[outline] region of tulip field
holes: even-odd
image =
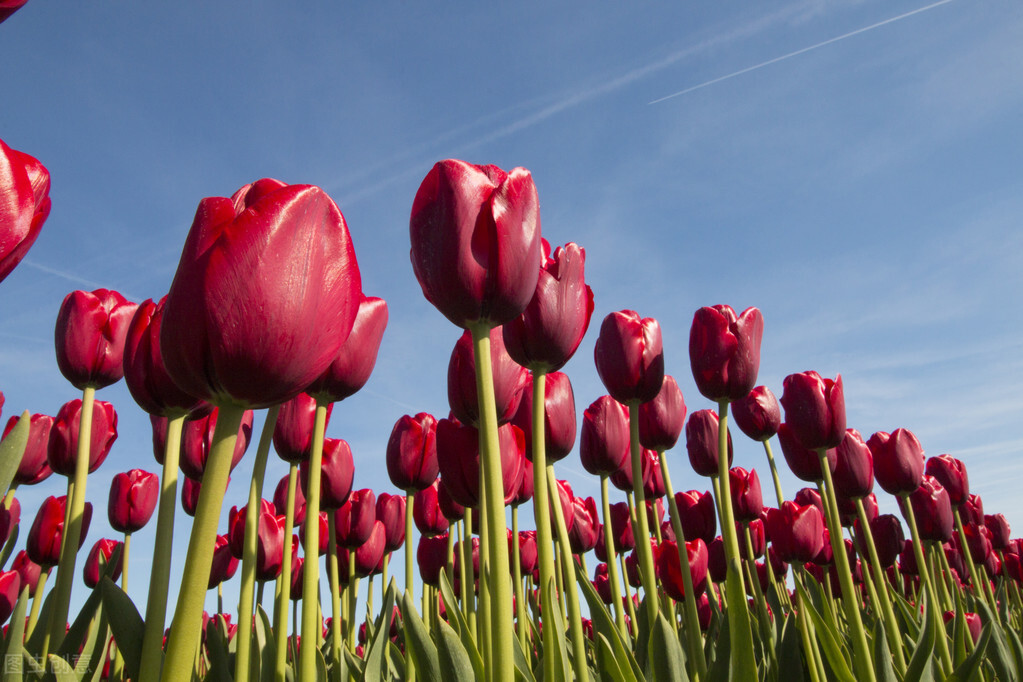
[[[140,303],[108,288],[70,290],[54,313],[53,353],[70,398],[52,415],[34,413],[0,394],[0,625],[0,681],[149,682],[468,682],[666,682],[950,682],[1023,680],[1023,538],[1014,538],[1005,511],[987,508],[970,484],[965,461],[925,444],[891,412],[892,431],[861,432],[848,422],[844,379],[795,366],[776,387],[760,377],[762,343],[772,326],[754,299],[736,307],[712,299],[694,304],[688,340],[687,396],[664,362],[685,356],[685,339],[664,337],[658,320],[628,308],[599,317],[586,271],[587,245],[550,243],[541,230],[540,191],[531,171],[448,158],[431,165],[414,195],[395,199],[408,209],[408,236],[386,267],[413,273],[424,314],[452,323],[444,406],[413,407],[377,438],[387,446],[372,460],[390,481],[389,489],[359,487],[362,460],[327,427],[372,378],[393,310],[364,285],[371,260],[363,257],[339,203],[318,185],[259,178],[228,195],[199,198],[168,291]],[[0,141],[0,285],[25,260],[60,196],[44,159]],[[153,447],[102,489],[95,476],[117,441],[119,415],[148,415]],[[568,362],[594,368],[603,395],[576,394]],[[927,7],[736,73],[746,72],[920,12]],[[27,491],[46,481],[65,492],[35,504]],[[122,381],[135,404],[109,401],[103,390]],[[755,466],[736,466],[738,449],[756,452]],[[25,2],[0,0],[0,23]],[[271,462],[288,470],[279,481],[266,470]]]

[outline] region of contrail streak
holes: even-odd
[[[940,1],[905,13],[824,41],[786,54],[699,84],[690,87],[649,102],[651,105],[666,101],[744,74],[754,71],[837,42],[927,11],[949,3],[954,0],[940,0]]]

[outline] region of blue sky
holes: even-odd
[[[930,456],[948,452],[964,461],[989,513],[1004,512],[1019,535],[1023,397],[1023,327],[1020,323],[1023,183],[1019,162],[1023,144],[1023,7],[1007,0],[726,3],[409,3],[246,3],[244,12],[223,3],[59,3],[33,0],[0,27],[0,59],[3,63],[0,139],[39,158],[51,170],[53,210],[28,258],[0,286],[0,388],[7,396],[4,416],[23,410],[51,413],[78,394],[58,373],[51,342],[60,300],[72,289],[114,288],[137,301],[166,294],[196,205],[204,196],[225,196],[260,176],[320,185],[337,200],[350,225],[367,294],[385,297],[392,313],[375,374],[362,392],[335,408],[328,435],[349,439],[356,461],[355,486],[390,492],[382,457],[391,426],[405,412],[446,414],[445,365],[459,332],[423,299],[408,260],[408,215],[417,186],[435,161],[450,157],[531,170],[538,188],[544,236],[554,245],[574,241],[585,247],[596,309],[590,331],[566,370],[574,382],[578,412],[604,392],[593,368],[592,349],[602,316],[625,307],[660,320],[668,372],[677,377],[691,411],[710,406],[691,382],[687,353],[689,325],[697,307],[720,303],[761,308],[765,321],[760,379],[780,396],[785,375],[809,369],[844,377],[849,424],[865,433],[909,427]],[[155,470],[147,419],[120,384],[98,393],[120,411],[120,436],[104,466],[90,478],[88,496],[98,511],[88,542],[111,533],[104,521],[109,478],[134,466]],[[677,489],[710,487],[690,471],[682,446],[668,455]],[[572,454],[558,469],[582,496],[600,491]],[[27,510],[25,528],[43,496],[63,493],[62,479],[18,491]],[[131,572],[144,576],[155,527],[136,534]],[[760,445],[737,439],[736,465],[767,470]],[[244,500],[252,455],[235,471],[226,506]],[[287,468],[271,456],[266,496]],[[180,566],[188,528],[178,525],[176,566]],[[783,487],[790,496],[801,484],[783,471]],[[144,605],[144,582],[133,580],[132,597]]]

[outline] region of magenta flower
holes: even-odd
[[[756,386],[746,397],[731,403],[732,415],[737,426],[748,437],[756,441],[766,441],[777,433],[781,419],[780,407],[777,399],[767,386]]]
[[[646,402],[655,398],[661,390],[664,376],[664,361],[661,331],[658,321],[652,318],[641,318],[635,311],[625,310],[609,314],[603,321],[594,351],[594,356],[598,375],[611,396],[623,404]]]
[[[711,307],[703,307],[695,313],[691,329],[689,345],[690,364],[699,393],[716,403],[722,400],[735,401],[746,397],[755,385],[759,368],[763,321],[760,311],[756,308],[748,308],[737,318],[734,311],[729,305],[718,305]]]
[[[54,419],[47,448],[47,457],[50,468],[55,472],[68,477],[74,477],[82,404],[81,399],[75,399],[63,405]],[[117,415],[112,404],[104,401],[94,401],[93,408],[91,443],[89,454],[89,473],[94,472],[105,460],[117,436]]]
[[[50,435],[54,421],[52,417],[41,414],[33,414],[30,419],[30,428],[28,440],[24,454],[14,477],[14,482],[20,485],[33,485],[41,482],[50,476],[52,472],[48,462],[48,450]],[[9,420],[0,439],[6,438],[9,433],[17,423],[20,417],[14,414]]]
[[[478,427],[479,417],[479,399],[477,394],[475,361],[472,335],[466,330],[454,346],[449,362],[447,377],[448,402],[454,416],[462,423]],[[529,379],[529,372],[514,361],[505,349],[501,328],[492,328],[489,333],[494,392],[498,424],[510,422],[517,409]]]
[[[342,400],[356,393],[366,384],[374,368],[384,331],[388,321],[388,309],[385,300],[375,297],[367,297],[362,294],[353,328],[334,359],[324,374],[304,390],[321,401],[333,402]]]
[[[281,405],[273,431],[273,443],[278,456],[289,463],[299,463],[308,459],[311,453],[317,400],[304,391]],[[333,404],[328,404],[325,428],[329,421],[332,412]]]
[[[847,429],[845,436],[836,449],[836,463],[833,475],[833,482],[838,496],[850,499],[864,498],[870,494],[873,488],[873,457],[861,435],[856,429]]]
[[[923,448],[913,433],[906,429],[900,428],[890,434],[883,432],[874,433],[866,443],[873,456],[874,472],[877,483],[888,493],[894,495],[903,495],[915,492],[921,484],[924,473],[925,463]]]
[[[639,408],[639,432],[641,445],[645,448],[660,451],[668,450],[674,447],[683,429],[687,410],[682,394],[675,379],[666,374],[660,391],[654,399],[641,404]]]
[[[691,466],[697,474],[710,477],[718,475],[719,457],[718,453],[719,443],[719,416],[712,410],[706,409],[697,411],[691,414],[685,429],[687,450]],[[728,449],[728,462],[731,466],[733,455],[732,438],[729,431],[727,435]]]
[[[963,462],[947,454],[943,454],[936,457],[927,458],[924,472],[935,477],[948,492],[953,507],[958,507],[965,503],[970,494],[969,489],[969,482],[966,468]]]
[[[547,464],[552,464],[568,456],[574,447],[576,439],[576,415],[573,388],[568,376],[560,371],[553,371],[546,375],[544,388],[545,398],[544,420],[545,430],[545,452]],[[532,376],[527,373],[527,380],[521,395],[521,400],[511,422],[523,431],[525,442],[525,454],[528,460],[532,462]]]
[[[609,396],[605,395],[593,402],[584,412],[580,440],[580,456],[583,467],[591,474],[599,476],[608,476],[619,470],[627,460],[630,452],[630,430],[628,408]]]
[[[146,525],[154,512],[160,493],[160,481],[156,474],[137,469],[133,469],[125,473],[118,473],[112,478],[108,506],[108,516],[111,527],[122,533],[133,533]]]
[[[843,440],[846,430],[845,403],[841,375],[832,380],[822,377],[815,370],[789,375],[784,381],[784,391],[780,402],[785,411],[785,422],[803,447],[814,450],[834,448]]]
[[[386,464],[389,476],[393,484],[401,490],[421,490],[431,485],[438,475],[436,432],[437,420],[433,415],[423,412],[413,416],[405,415],[398,420],[393,428],[387,444],[386,453]]]
[[[11,149],[0,139],[0,281],[4,280],[21,261],[34,243],[50,211],[51,203],[49,196],[50,182],[49,172],[37,159],[25,153]],[[0,23],[23,4],[25,0],[5,0],[0,5]]]
[[[123,356],[127,331],[136,310],[136,304],[129,302],[118,292],[99,288],[95,292],[73,291],[66,296],[61,306],[56,322],[55,341],[57,364],[64,377],[77,388],[102,388],[120,380],[123,375]]]

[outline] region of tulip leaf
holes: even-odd
[[[577,583],[582,590],[588,605],[595,633],[603,634],[609,645],[617,661],[627,661],[631,670],[625,679],[630,680],[638,680],[642,675],[642,670],[632,653],[630,646],[623,642],[619,631],[610,614],[579,564],[576,564],[577,578]]]
[[[777,678],[789,682],[802,682],[804,678],[804,662],[799,630],[796,621],[796,616],[791,614],[784,621],[779,641]]]
[[[924,626],[916,645],[916,648],[908,664],[905,679],[922,681],[934,680],[934,671],[933,666],[935,655],[934,651],[936,634],[935,620],[933,616],[933,611],[927,603],[927,596],[923,595],[921,601],[924,611]]]
[[[516,677],[526,682],[535,682],[535,678],[529,664],[518,637],[513,637],[513,647],[514,661]]]
[[[730,625],[727,613],[721,612],[714,600],[710,599],[711,604],[717,619],[719,629],[716,637],[708,636],[704,649],[708,652],[708,681],[713,682],[727,682],[729,678],[730,664]]]
[[[394,590],[389,588],[385,595],[382,606],[376,621],[372,637],[368,642],[365,658],[365,667],[363,671],[363,676],[366,681],[384,680],[384,656],[389,641],[390,619],[393,614]]]
[[[117,647],[124,658],[126,677],[137,680],[141,659],[141,652],[145,626],[141,617],[128,595],[106,575],[101,579],[100,586],[104,608],[110,614],[109,621]]]
[[[4,569],[9,558],[17,542],[20,532],[20,524],[15,524],[11,530],[7,541],[0,552],[0,570]]]
[[[0,443],[0,489],[5,495],[9,490],[25,452],[29,438],[31,417],[30,413],[26,410],[22,414],[15,426]]]
[[[554,651],[544,650],[543,654],[544,660],[550,655],[554,660],[554,678],[552,682],[564,682],[572,679],[572,675],[567,642],[565,635],[566,627],[559,604],[555,602],[549,606],[544,605],[544,615],[550,617],[550,623],[544,622],[544,628],[553,626],[555,635],[552,639],[554,646]],[[553,578],[549,582],[549,594],[557,594]]]
[[[256,648],[258,649],[259,671],[257,679],[261,682],[273,682],[275,669],[276,640],[270,620],[262,606],[258,604],[256,605],[255,634]]]
[[[798,580],[796,586],[800,596],[800,603],[810,617],[819,638],[822,651],[827,659],[835,678],[847,682],[857,682],[851,671],[848,661],[838,639],[838,634],[832,629],[830,624],[823,618],[811,602],[806,590]]]
[[[688,682],[688,675],[686,670],[682,648],[674,629],[662,613],[658,613],[653,625],[648,642],[648,659],[655,681],[669,681]]]
[[[898,678],[894,669],[892,655],[885,634],[882,621],[878,619],[873,626],[873,638],[874,668],[877,682],[898,682]]]
[[[30,589],[26,585],[22,590],[11,617],[8,634],[3,647],[3,658],[5,662],[21,657],[21,651],[25,625],[25,616]],[[23,681],[22,666],[16,665],[3,665],[0,682],[19,682]]]
[[[365,661],[354,654],[347,648],[343,648],[342,651],[350,671],[351,676],[357,680],[364,680],[365,676],[364,672],[365,668]],[[288,670],[290,673],[291,669],[289,666]]]
[[[611,645],[605,636],[601,633],[596,633],[597,641],[596,658],[601,671],[601,680],[612,682],[627,682],[630,678],[626,677],[625,673],[619,665],[619,661],[616,658]]]
[[[918,618],[913,606],[909,603],[897,593],[893,595],[893,603],[898,609],[898,615],[902,624],[900,629],[903,634],[914,642],[919,639],[920,629]]]
[[[1018,680],[1018,670],[1013,655],[1010,650],[1003,631],[990,607],[983,600],[978,600],[976,605],[984,616],[983,621],[986,627],[991,627],[992,631],[991,641],[988,646],[990,653],[988,660],[994,668],[999,680]]]
[[[956,667],[952,674],[946,680],[946,682],[966,682],[972,680],[977,679],[980,667],[984,661],[984,656],[993,634],[994,629],[990,626],[985,626],[974,650],[961,664]]]
[[[102,596],[98,587],[92,591],[75,620],[67,631],[60,646],[56,651],[56,655],[67,660],[72,656],[76,656],[84,645],[89,633],[90,624],[95,617],[98,621],[102,615]],[[33,635],[39,633],[40,646],[47,627],[48,621],[43,619],[41,614]],[[34,649],[33,653],[40,652],[40,649]],[[46,610],[45,603],[42,610]]]
[[[1016,659],[1017,671],[1023,671],[1023,644],[1014,628],[1008,627],[1003,629],[1008,635],[1009,640]]]
[[[388,639],[388,655],[387,659],[389,679],[396,680],[405,680],[405,660],[401,651],[394,642]]]
[[[48,654],[48,672],[47,679],[57,682],[80,682],[81,678],[79,674],[68,660],[56,654]]]
[[[406,591],[402,599],[402,611],[403,629],[405,636],[405,646],[410,655],[416,671],[416,678],[421,679],[425,682],[440,682],[440,663],[437,648],[431,639],[422,620],[417,612],[410,592]]]
[[[315,682],[328,682],[326,663],[322,653],[317,649],[315,653],[315,660],[316,678]]]
[[[445,605],[450,605],[446,610],[449,620],[457,630],[463,646],[473,669],[474,679],[485,679],[485,673],[482,658],[471,632],[458,605],[458,601],[455,597],[446,573],[442,571],[440,575],[440,590]]]
[[[439,619],[434,634],[439,658],[441,678],[443,682],[464,682],[471,679],[477,679],[470,658],[457,633],[448,623]]]

